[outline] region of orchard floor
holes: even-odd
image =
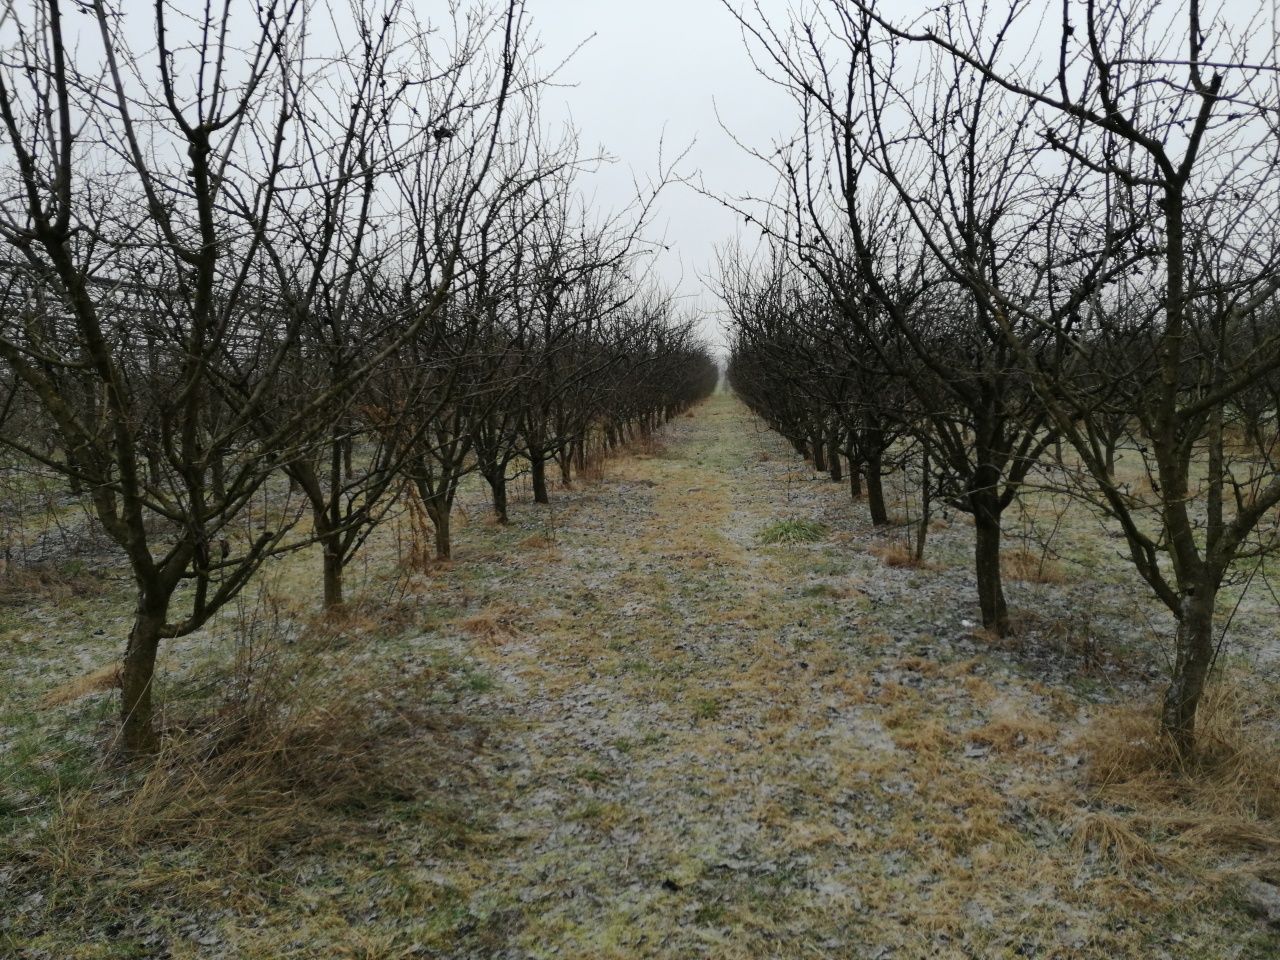
[[[932,532],[928,567],[891,567],[882,560],[896,535],[874,532],[845,488],[816,475],[731,397],[719,394],[667,427],[653,449],[605,465],[603,479],[554,496],[548,508],[518,501],[507,529],[484,523],[477,493],[452,564],[403,583],[395,597],[411,621],[361,662],[392,664],[385,682],[436,669],[436,694],[420,739],[448,741],[448,750],[405,761],[405,787],[396,798],[329,813],[333,830],[322,844],[294,838],[226,880],[206,876],[208,901],[194,904],[180,874],[211,870],[199,849],[149,854],[166,868],[141,894],[124,878],[82,880],[56,927],[28,928],[19,956],[582,958],[1273,957],[1280,940],[1244,906],[1240,886],[1275,864],[1275,850],[1226,848],[1211,858],[1135,806],[1111,801],[1095,787],[1082,730],[1112,703],[1148,704],[1159,678],[1143,633],[1162,628],[1137,585],[1068,569],[1063,584],[1008,584],[1023,637],[1000,643],[974,629],[967,528],[957,517]],[[133,918],[113,932],[100,927],[90,900],[128,888]],[[767,544],[798,520],[819,522],[816,542]],[[1079,616],[1086,602],[1092,642],[1045,626]]]

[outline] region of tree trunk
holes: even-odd
[[[1196,713],[1207,681],[1214,654],[1212,635],[1216,590],[1202,588],[1184,595],[1176,635],[1176,658],[1172,678],[1164,698],[1162,714],[1162,727],[1181,757],[1189,757],[1194,750]]]
[[[880,455],[876,454],[868,458],[866,466],[866,482],[868,505],[871,520],[874,525],[879,526],[887,525],[889,521],[883,491],[881,463]]]
[[[79,473],[80,469],[80,465],[73,452],[69,449],[66,456],[67,471],[69,475],[69,491],[72,496],[77,497],[83,493],[83,485]]]
[[[154,724],[153,687],[155,662],[161,635],[167,616],[167,602],[150,602],[144,597],[139,603],[129,638],[121,674],[121,735],[119,749],[127,758],[154,753],[158,747],[158,735]]]
[[[841,482],[843,478],[842,466],[837,435],[833,432],[829,440],[828,454],[827,459],[830,478],[833,482]]]
[[[571,453],[568,449],[564,449],[561,453],[558,459],[560,470],[562,487],[569,488],[572,482],[572,460]]]
[[[546,457],[542,451],[530,452],[531,471],[534,502],[541,504],[549,504],[549,498],[546,479]]]
[[[507,496],[505,470],[498,470],[484,474],[491,489],[494,513],[498,523],[505,525],[509,522],[507,506]]]
[[[451,556],[451,529],[450,525],[451,515],[450,505],[443,495],[437,495],[424,500],[426,509],[433,526],[435,542],[436,560],[448,561]]]
[[[325,536],[322,541],[323,557],[323,605],[326,610],[332,610],[342,605],[344,601],[344,591],[343,580],[344,568],[339,544],[337,542],[338,534],[332,533]]]
[[[1006,636],[1009,630],[1008,614],[1003,591],[1000,563],[1001,531],[999,516],[980,508],[975,513],[975,566],[982,623],[984,627],[993,631],[999,636]]]
[[[851,459],[849,465],[849,482],[851,499],[858,500],[862,498],[863,494],[862,476],[861,471],[863,466]]]
[[[826,461],[825,457],[826,449],[823,434],[820,432],[815,435],[811,446],[813,457],[813,465],[816,472],[823,472],[826,470]]]
[[[924,445],[922,455],[921,488],[921,514],[918,526],[915,559],[920,564],[923,560],[930,518],[932,497],[930,482],[930,464],[928,447]]]
[[[153,448],[149,446],[146,455],[146,459],[148,466],[148,474],[152,484],[158,486],[162,484],[163,470],[159,453]]]
[[[219,500],[225,500],[227,496],[226,489],[225,463],[221,456],[214,458],[211,464],[210,474],[212,487],[215,498]]]

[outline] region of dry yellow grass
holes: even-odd
[[[109,664],[89,673],[59,685],[47,693],[40,702],[47,708],[74,702],[92,694],[118,689],[120,685],[120,664]]]
[[[970,731],[968,735],[971,741],[991,747],[995,751],[1004,753],[1057,740],[1058,728],[1033,714],[1006,709],[987,723]]]
[[[1259,723],[1256,711],[1274,692],[1252,696],[1231,679],[1210,689],[1198,719],[1200,747],[1195,763],[1181,763],[1159,731],[1156,709],[1108,708],[1098,714],[1076,742],[1086,761],[1080,784],[1057,783],[1032,792],[1037,810],[1063,824],[1077,857],[1102,856],[1119,870],[1109,883],[1118,902],[1137,914],[1158,908],[1162,890],[1166,896],[1182,878],[1195,881],[1195,889],[1224,888],[1280,863],[1280,742]]]
[[[1259,719],[1269,715],[1275,692],[1231,678],[1211,685],[1197,715],[1197,755],[1193,762],[1179,762],[1170,743],[1160,735],[1155,709],[1117,708],[1105,712],[1089,726],[1081,742],[1089,758],[1089,782],[1102,796],[1115,801],[1142,804],[1156,818],[1231,845],[1258,846],[1280,850],[1280,740]]]
[[[359,663],[357,653],[326,638],[313,638],[306,650],[284,653],[272,646],[240,677],[226,676],[213,703],[166,708],[161,752],[144,767],[122,778],[119,771],[103,765],[96,787],[66,794],[49,842],[36,851],[29,867],[48,870],[65,880],[111,884],[140,895],[163,881],[166,896],[195,904],[211,896],[222,902],[239,896],[270,863],[271,853],[287,843],[338,844],[354,841],[352,822],[340,813],[412,795],[430,781],[429,769],[453,760],[460,744],[450,733],[461,721],[426,708],[439,676],[430,668],[400,679],[394,687]],[[163,857],[150,869],[134,869],[141,851],[198,850],[199,869],[170,869],[157,876]]]
[[[1139,831],[1141,821],[1104,811],[1084,810],[1067,817],[1066,821],[1076,853],[1083,857],[1095,852],[1127,870],[1144,865],[1159,865],[1165,867],[1185,865],[1185,860],[1159,848],[1157,844]]]
[[[1042,584],[1065,584],[1068,579],[1061,563],[1047,554],[1034,552],[1025,548],[1005,549],[1001,557],[1001,566],[1004,576],[1009,579]]]
[[[61,567],[49,564],[36,564],[32,565],[6,562],[0,570],[0,606],[37,602],[54,603],[101,592],[103,585],[101,578],[93,571],[75,566]]]
[[[887,566],[893,568],[924,569],[933,569],[931,562],[927,559],[921,560],[917,558],[914,551],[906,543],[894,542],[874,544],[869,548],[869,552],[878,558]]]
[[[943,664],[919,656],[909,655],[902,658],[897,662],[902,669],[909,670],[930,677],[938,676],[944,673]]]
[[[457,626],[467,634],[490,643],[498,644],[507,642],[523,636],[523,632],[516,622],[519,613],[514,607],[504,604],[495,604],[479,611],[460,618],[456,622]]]
[[[893,742],[901,749],[913,752],[919,761],[931,755],[940,755],[954,752],[961,744],[960,738],[948,729],[944,721],[937,719],[920,717],[918,708],[909,708],[889,714],[883,723],[892,733]]]

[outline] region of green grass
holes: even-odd
[[[839,589],[829,584],[822,583],[807,585],[801,592],[802,596],[817,598],[840,598],[843,594]]]
[[[726,919],[726,911],[724,905],[718,902],[705,903],[698,907],[694,914],[694,923],[701,926],[714,926],[719,925]]]
[[[816,521],[804,519],[793,519],[776,522],[764,528],[756,537],[761,543],[769,545],[783,545],[818,542],[828,538],[829,528],[824,524]]]
[[[592,821],[600,819],[605,815],[607,808],[602,801],[595,799],[585,801],[571,811],[567,817],[572,821]]]
[[[489,675],[471,668],[463,670],[465,688],[474,693],[482,693],[489,692],[495,689],[497,684],[493,678]]]
[[[712,697],[704,697],[696,700],[693,705],[693,714],[696,719],[703,720],[713,720],[720,717],[724,709],[723,704],[719,699]]]

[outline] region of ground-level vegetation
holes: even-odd
[[[688,172],[667,166],[611,211],[598,209],[589,178],[608,158],[541,113],[565,66],[543,61],[525,0],[447,4],[429,20],[408,0],[188,5],[33,0],[0,18],[0,457],[0,952],[27,958],[103,957],[1274,956],[1280,909],[1276,555],[1280,546],[1280,72],[1274,36],[1188,4],[1135,0],[1030,4],[944,4],[908,24],[870,0],[813,0],[777,17],[726,1],[759,70],[794,102],[794,130],[755,153],[777,181],[759,197],[721,198],[748,230],[720,261],[727,355],[718,361],[703,318],[656,278],[655,201]],[[1055,56],[1027,58],[1020,36],[1055,23]]]
[[[907,530],[871,525],[860,506],[723,393],[578,484],[539,507],[527,480],[514,487],[508,525],[492,522],[483,480],[463,485],[456,557],[424,572],[404,566],[395,530],[381,530],[342,616],[323,615],[318,599],[298,590],[311,568],[298,555],[215,637],[175,642],[162,665],[164,711],[175,733],[155,764],[127,775],[103,761],[98,745],[114,719],[110,696],[80,681],[113,658],[113,633],[130,619],[126,592],[110,586],[71,601],[50,573],[4,607],[5,744],[4,951],[26,957],[319,957],[640,956],[1269,957],[1277,940],[1264,909],[1280,843],[1274,715],[1279,660],[1265,602],[1247,600],[1202,721],[1206,762],[1179,773],[1153,732],[1162,677],[1150,661],[1167,634],[1158,606],[1141,598],[1108,530],[1074,504],[1057,530],[1053,578],[1031,563],[1008,571],[1008,602],[1017,633],[1002,639],[975,622],[968,524],[956,513],[934,519],[927,564],[890,562]],[[910,488],[888,481],[886,506],[899,517],[911,510]],[[1037,555],[1032,517],[1009,539]],[[1059,509],[1047,500],[1033,507],[1043,523]]]

